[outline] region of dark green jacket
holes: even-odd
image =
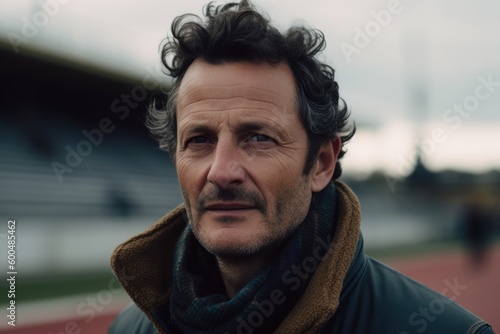
[[[360,208],[356,197],[344,183],[336,183],[338,201],[337,205],[338,217],[337,227],[329,250],[318,267],[303,297],[275,332],[289,334],[304,333],[373,334],[411,334],[415,333],[436,334],[450,333],[457,334],[486,334],[493,333],[491,326],[447,298],[364,254],[362,238],[360,232]],[[112,258],[112,267],[118,278],[135,303],[122,312],[112,324],[109,333],[177,333],[169,321],[169,297],[172,261],[175,244],[185,225],[183,209],[181,205],[146,231],[121,245],[115,251]],[[448,283],[449,293],[459,295],[464,287],[451,279]]]

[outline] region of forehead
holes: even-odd
[[[203,102],[218,101],[219,104],[224,101],[234,106],[237,99],[245,99],[280,108],[285,108],[296,104],[296,90],[294,77],[288,65],[284,63],[273,65],[266,63],[237,62],[218,64],[211,64],[197,58],[188,69],[180,85],[177,100],[177,110],[188,110],[198,103]]]

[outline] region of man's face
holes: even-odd
[[[214,65],[197,59],[188,69],[180,85],[177,104],[177,143],[175,163],[192,230],[199,241],[207,250],[218,256],[242,256],[258,254],[270,250],[294,230],[306,216],[312,195],[310,178],[302,174],[305,162],[308,142],[306,132],[298,116],[296,91],[294,77],[288,65],[283,63],[275,66],[265,63],[236,62]]]

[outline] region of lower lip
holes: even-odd
[[[208,213],[219,216],[239,216],[246,215],[250,212],[255,210],[257,209],[251,208],[246,208],[244,209],[235,209],[231,210],[219,209],[213,209],[215,210],[209,209],[204,212]]]

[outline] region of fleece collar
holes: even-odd
[[[146,315],[152,322],[160,334],[165,332],[154,316],[154,310],[168,304],[171,292],[172,268],[176,245],[187,223],[184,205],[180,205],[142,233],[132,238],[118,246],[113,253],[111,260],[111,266],[118,279],[134,302]],[[337,227],[327,252],[310,281],[303,296],[275,332],[288,334],[301,333],[317,333],[321,328],[334,314],[338,306],[343,284],[356,251],[360,233],[360,209],[358,200],[352,191],[342,182],[334,182],[337,189]]]

